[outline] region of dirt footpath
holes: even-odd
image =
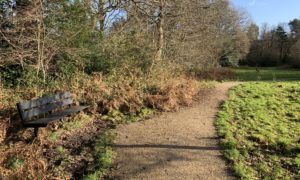
[[[228,90],[239,83],[229,82],[220,84],[210,92],[198,103],[192,107],[181,110],[175,113],[165,113],[158,117],[140,122],[127,125],[120,125],[116,131],[118,135],[114,148],[117,153],[115,168],[112,174],[112,179],[149,179],[153,180],[180,179],[235,179],[229,171],[225,161],[222,156],[221,149],[218,145],[218,139],[214,123],[220,103],[226,99]]]

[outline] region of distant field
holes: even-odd
[[[288,69],[279,68],[275,67],[269,67],[267,68],[258,68],[258,72],[256,69],[257,68],[235,68],[234,70],[236,74],[236,80],[245,81],[274,81],[272,80],[279,81],[295,81],[300,80],[300,70]]]
[[[231,90],[229,100],[225,102],[219,114],[217,125],[219,134],[222,139],[221,143],[225,149],[225,155],[232,163],[234,171],[236,174],[244,179],[300,179],[300,82],[263,82],[253,83],[255,82],[241,85]]]

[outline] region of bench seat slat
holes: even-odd
[[[57,94],[53,96],[48,96],[40,98],[33,100],[23,102],[19,104],[20,108],[23,110],[31,109],[37,107],[45,105],[49,103],[52,103],[60,100],[63,99],[71,98],[71,93],[69,92],[65,92],[63,93]]]
[[[48,123],[49,123],[56,120],[61,119],[72,114],[83,110],[89,107],[90,106],[74,106],[70,108],[60,112],[51,114],[45,118],[42,118],[37,120],[31,121],[27,121],[24,125],[24,126],[29,127],[46,127]]]
[[[50,104],[45,104],[47,105],[42,106],[22,112],[23,113],[23,117],[25,121],[27,121],[31,119],[32,117],[41,115],[49,112],[56,109],[61,108],[65,106],[70,105],[74,102],[73,101],[70,97],[69,99],[65,99],[61,101]]]

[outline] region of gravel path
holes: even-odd
[[[160,116],[152,119],[136,123],[125,125],[120,125],[116,131],[118,135],[114,148],[117,153],[115,165],[112,174],[112,179],[149,179],[153,180],[180,179],[235,179],[229,171],[225,161],[222,156],[221,149],[218,145],[218,139],[214,125],[215,118],[220,104],[226,99],[228,90],[239,83],[233,82],[226,82],[219,85],[200,100],[201,101],[192,107],[183,109],[174,113],[164,113]]]

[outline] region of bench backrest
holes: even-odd
[[[53,96],[48,96],[20,103],[16,104],[23,123],[26,121],[30,121],[32,118],[41,116],[42,115],[49,113],[54,110],[59,109],[72,104],[73,102],[70,92],[62,92],[64,93],[60,93]]]

